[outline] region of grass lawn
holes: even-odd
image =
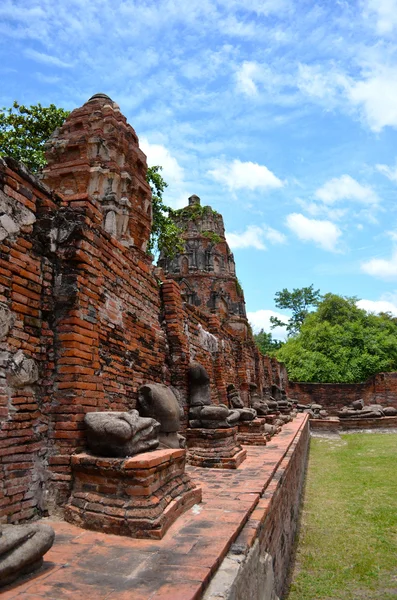
[[[310,452],[307,482],[297,554],[288,600],[397,600],[397,434],[360,434],[343,435],[338,439],[312,438]]]

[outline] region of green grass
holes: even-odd
[[[363,434],[347,434],[338,439],[312,438],[311,443],[306,491],[303,508],[300,537],[288,600],[397,600],[397,434]]]

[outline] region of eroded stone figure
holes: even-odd
[[[0,586],[6,585],[10,583],[20,576],[28,573],[40,567],[43,561],[43,556],[51,547],[53,543],[55,535],[53,529],[48,525],[40,523],[34,523],[22,525],[0,525]]]
[[[238,420],[241,422],[251,421],[256,418],[257,414],[253,408],[249,408],[245,407],[239,392],[233,383],[227,386],[227,391],[229,406],[231,411],[239,416]]]
[[[272,386],[272,396],[277,403],[277,408],[280,410],[285,411],[289,409],[287,408],[292,408],[292,403],[290,407],[288,400],[285,390],[274,384]]]
[[[154,383],[144,385],[139,388],[138,397],[138,409],[141,416],[153,418],[160,423],[160,428],[158,436],[161,448],[183,448],[187,445],[184,437],[178,433],[180,426],[180,419],[183,413],[182,409],[179,405],[176,397],[171,388],[163,384]]]
[[[257,412],[257,417],[266,416],[269,412],[269,407],[266,401],[261,398],[257,390],[257,384],[250,384],[250,400],[251,408]]]
[[[151,418],[140,417],[138,410],[133,410],[126,412],[97,412],[87,413],[84,420],[86,427],[86,432],[87,446],[92,453],[102,456],[111,457],[122,457],[131,456],[156,449],[159,444],[158,434],[160,429],[160,423]]]
[[[189,394],[189,428],[205,428],[209,429],[226,428],[234,426],[239,420],[239,414],[229,410],[229,408],[223,404],[215,405],[211,403],[210,388],[210,380],[207,372],[203,366],[198,363],[194,362],[190,364],[188,373],[190,393]]]
[[[315,403],[307,404],[302,404],[295,402],[295,409],[297,412],[304,413],[309,415],[310,419],[324,419],[329,416],[327,410],[323,409],[322,405]]]
[[[337,416],[342,419],[347,418],[359,419],[368,418],[379,418],[384,416],[384,411],[381,405],[376,404],[372,405],[365,406],[364,402],[361,398],[360,400],[355,401],[351,404],[343,407],[342,410],[337,413]]]

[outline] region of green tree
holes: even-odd
[[[44,145],[56,128],[62,125],[69,112],[52,104],[44,108],[40,103],[27,107],[14,101],[12,108],[4,108],[0,110],[0,156],[9,156],[23,163],[34,173],[39,171],[46,164],[44,152]]]
[[[334,294],[326,294],[318,306],[317,310],[307,315],[298,334],[289,338],[277,352],[277,359],[285,363],[291,380],[313,382],[343,382],[350,383],[362,381],[379,372],[397,370],[397,324],[395,319],[387,313],[378,315],[370,314],[356,306],[357,298],[342,297]]]
[[[277,317],[270,317],[273,329],[278,326],[282,327],[286,327],[289,336],[296,335],[299,331],[306,317],[309,313],[309,308],[318,305],[322,297],[319,290],[313,290],[313,284],[308,287],[298,288],[293,289],[292,292],[285,288],[275,294],[275,306],[281,309],[288,309],[292,311],[292,315],[289,320],[287,325]]]
[[[259,333],[253,335],[254,340],[257,346],[263,355],[267,355],[274,356],[277,350],[282,346],[283,342],[278,340],[273,339],[272,334],[264,331],[262,328]]]
[[[4,108],[0,110],[0,156],[9,156],[24,163],[32,172],[37,173],[45,166],[45,143],[50,137],[56,128],[61,126],[69,114],[69,112],[52,104],[48,107],[43,107],[40,103],[27,107],[15,101],[11,108]],[[148,169],[147,178],[152,190],[153,198],[153,220],[151,236],[149,244],[149,253],[156,253],[160,251],[167,255],[172,256],[183,249],[183,242],[180,236],[181,232],[169,216],[171,210],[163,202],[162,195],[167,185],[160,173],[161,167],[155,166]]]
[[[148,168],[147,175],[147,180],[150,185],[152,192],[152,216],[153,218],[151,236],[149,243],[148,252],[152,254],[157,254],[160,252],[171,258],[179,252],[183,252],[184,248],[183,240],[181,236],[182,231],[175,223],[170,216],[173,211],[163,203],[163,192],[168,185],[164,180],[160,173],[162,166],[153,166]]]

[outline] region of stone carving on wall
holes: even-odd
[[[229,253],[227,256],[228,266],[229,272],[231,275],[235,275],[236,271],[235,266],[234,256],[233,253]]]
[[[138,409],[141,416],[153,418],[160,423],[160,428],[158,436],[160,444],[159,448],[184,448],[186,444],[186,439],[177,432],[181,428],[180,419],[183,414],[183,410],[179,405],[176,397],[172,390],[164,384],[153,383],[140,386],[138,393]]]
[[[0,241],[2,241],[8,237],[16,236],[20,232],[22,228],[33,225],[36,220],[34,213],[18,202],[14,201],[1,190],[0,191]]]
[[[3,340],[8,334],[13,325],[14,319],[13,313],[9,309],[6,305],[0,303],[0,340]]]
[[[20,388],[33,384],[39,379],[39,374],[38,367],[34,359],[27,357],[22,350],[18,350],[15,354],[10,357],[8,368],[8,374],[9,382],[13,387]]]
[[[104,213],[104,229],[113,237],[126,243],[128,237],[129,220],[131,204],[127,197],[123,196],[118,199],[115,194],[110,192],[102,199],[102,206]]]
[[[257,415],[256,410],[249,408],[245,407],[238,390],[233,384],[229,384],[227,388],[227,393],[229,405],[232,412],[238,414],[238,420],[241,422],[251,421],[255,419]]]
[[[151,418],[140,417],[138,410],[132,410],[128,412],[92,412],[85,415],[84,421],[86,428],[86,433],[87,445],[90,451],[96,455],[110,457],[122,457],[133,456],[140,453],[156,449],[159,444],[158,434],[160,429],[160,423]]]
[[[238,413],[231,411],[228,407],[223,404],[218,405],[212,404],[210,392],[210,380],[207,372],[203,366],[196,362],[190,364],[188,372],[190,392],[189,397],[189,428],[204,428],[209,429],[228,428],[234,426],[239,420],[240,416]]]
[[[53,530],[49,525],[43,524],[34,523],[22,525],[0,525],[0,586],[6,585],[12,582],[20,576],[27,574],[41,566],[43,561],[43,556],[51,547],[53,543],[55,535]]]

